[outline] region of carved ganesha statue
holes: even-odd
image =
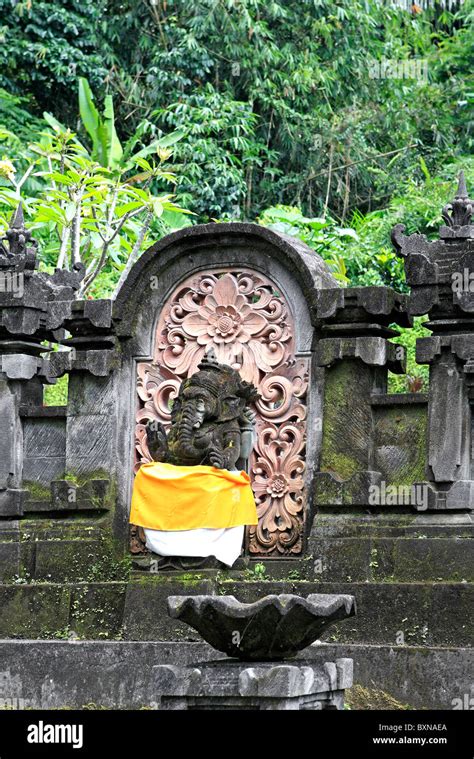
[[[243,380],[234,368],[218,362],[214,350],[210,348],[199,364],[197,373],[182,382],[179,393],[172,405],[170,430],[167,436],[164,426],[156,420],[149,421],[147,428],[147,439],[149,452],[154,461],[168,463],[180,466],[209,465],[222,469],[245,469],[253,446],[254,430],[254,415],[249,405],[260,397],[254,385]]]

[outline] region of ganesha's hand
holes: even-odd
[[[226,465],[225,458],[223,452],[214,450],[210,453],[209,458],[211,465],[217,468],[221,469],[225,468],[225,463]]]
[[[165,429],[161,423],[156,420],[150,420],[147,425],[146,431],[148,450],[153,461],[158,462],[166,461],[168,454],[168,443]]]
[[[246,407],[242,414],[244,424],[241,426],[254,426],[256,419],[257,415],[255,410],[251,407]]]

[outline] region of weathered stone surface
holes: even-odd
[[[169,617],[167,611],[167,598],[182,592],[189,596],[192,592],[197,595],[215,592],[211,579],[217,575],[215,571],[202,571],[195,573],[167,573],[163,575],[142,576],[138,573],[133,573],[131,581],[127,586],[123,623],[123,637],[127,640],[184,640],[199,641],[201,637],[184,623]]]
[[[67,480],[57,480],[51,483],[51,500],[47,510],[71,512],[78,511],[107,511],[110,507],[110,487],[111,483],[109,479],[87,478],[87,468],[86,473],[81,479],[80,484],[73,479]],[[27,503],[24,510],[33,510]]]
[[[371,321],[375,321],[385,327],[389,327],[391,323],[395,322],[405,326],[409,326],[410,320],[406,313],[407,301],[407,296],[401,294],[388,287],[380,286],[367,286],[333,289],[324,288],[317,292],[317,311],[318,317],[330,325],[355,323],[360,325]],[[378,319],[371,319],[374,315]]]
[[[0,583],[11,579],[20,574],[20,545],[17,541],[2,542],[2,536],[0,533]]]
[[[373,422],[370,397],[373,387],[372,369],[358,361],[337,362],[326,374],[323,419],[323,432],[321,458],[319,470],[335,476],[339,480],[345,480],[362,471],[371,470],[370,461]]]
[[[322,581],[347,582],[349,590],[351,582],[355,580],[373,582],[409,582],[430,581],[434,576],[439,581],[453,582],[474,581],[474,574],[472,556],[472,540],[467,538],[445,538],[429,539],[426,535],[421,538],[358,537],[324,538],[316,533],[310,537],[308,548],[311,552],[316,569],[314,576]]]
[[[7,488],[0,491],[0,517],[7,517],[22,516],[24,512],[24,505],[27,491],[13,488]]]
[[[371,400],[374,414],[374,433],[375,439],[374,462],[374,468],[381,473],[381,480],[388,485],[409,485],[424,480],[426,464],[427,397],[417,398],[420,394],[415,393],[405,396],[406,402],[393,396],[384,396],[386,403],[375,402],[376,396]]]
[[[11,355],[5,355],[1,356],[1,370],[9,379],[18,380],[28,380],[33,378],[42,366],[42,360],[39,360],[37,357],[24,354],[19,354],[18,353]]]
[[[328,642],[383,644],[388,643],[395,645],[402,640],[409,645],[423,645],[432,646],[443,645],[470,646],[473,635],[472,608],[474,597],[472,584],[460,582],[446,583],[415,582],[405,583],[368,583],[350,582],[349,587],[357,602],[358,616],[351,624],[335,626],[328,637]],[[347,590],[349,585],[333,582],[323,582],[318,585],[321,592],[339,593]]]
[[[18,637],[26,638],[45,637],[53,637],[57,633],[67,629],[69,616],[70,593],[66,586],[56,585],[23,585],[0,585],[0,634],[1,638]]]
[[[188,665],[192,671],[196,662],[202,663],[215,658],[215,650],[203,643],[140,641],[84,641],[72,640],[2,640],[0,646],[0,670],[5,676],[6,695],[25,699],[25,706],[40,709],[49,709],[61,707],[80,708],[89,703],[113,709],[121,708],[136,709],[141,707],[158,708],[160,699],[152,674],[155,664],[181,668]],[[453,700],[471,692],[472,682],[473,652],[469,649],[326,644],[311,645],[294,662],[308,667],[316,661],[332,661],[346,657],[354,659],[354,684],[383,691],[412,708],[450,709],[454,708]]]
[[[16,400],[14,395],[4,378],[0,378],[0,488],[4,489],[11,484],[10,479],[11,475],[16,471],[19,442],[17,437],[19,422],[16,413]]]
[[[177,709],[212,709],[301,710],[319,710],[327,708],[343,709],[344,688],[352,686],[352,659],[340,659],[335,662],[312,662],[305,665],[296,663],[290,665],[258,664],[251,668],[247,664],[228,661],[197,663],[197,667],[189,668],[165,665],[157,665],[154,670],[156,692],[160,695],[160,706],[162,710]]]
[[[168,598],[168,607],[170,616],[184,621],[198,631],[205,640],[218,650],[245,661],[280,660],[291,657],[314,641],[323,631],[337,620],[345,619],[356,614],[354,599],[348,595],[327,595],[313,594],[304,598],[294,595],[269,595],[251,604],[239,602],[234,596],[172,596]]]
[[[35,557],[34,578],[40,580],[48,580],[52,582],[67,582],[73,580],[81,580],[90,579],[90,568],[96,563],[100,548],[99,540],[88,539],[81,536],[75,540],[60,539],[52,540],[35,539]]]
[[[472,648],[425,647],[354,644],[338,644],[323,643],[309,647],[307,655],[318,655],[330,659],[342,656],[352,657],[354,664],[353,681],[355,685],[368,689],[369,695],[375,691],[387,694],[409,708],[443,710],[466,709],[474,695],[474,689],[472,683],[472,672],[474,665],[474,653]]]
[[[71,590],[71,611],[69,619],[69,629],[82,638],[112,638],[118,636],[122,626],[126,587],[124,583],[98,583],[79,584]]]
[[[373,336],[366,337],[356,337],[326,338],[319,341],[316,356],[318,364],[322,366],[330,366],[335,362],[347,358],[359,359],[367,365],[380,366],[387,366],[392,372],[403,373],[405,365],[405,351],[381,337]]]
[[[434,482],[452,482],[468,473],[470,458],[470,452],[463,444],[463,439],[466,434],[465,427],[467,423],[468,402],[462,375],[452,354],[445,353],[431,370],[430,375],[429,434],[429,454],[428,463],[432,471]]]

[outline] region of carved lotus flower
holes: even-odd
[[[222,343],[230,343],[235,340],[241,343],[247,343],[266,326],[267,322],[262,315],[252,310],[245,297],[238,290],[236,280],[229,273],[217,281],[212,294],[207,295],[204,301],[195,314],[190,314],[183,320],[183,327],[189,335],[196,337],[198,344],[205,346],[214,342],[217,346]]]
[[[172,596],[168,598],[168,611],[171,617],[184,621],[200,633],[203,638],[217,650],[245,661],[279,660],[289,658],[315,641],[325,629],[337,621],[353,616],[356,612],[354,597],[349,595],[313,594],[305,598],[294,595],[268,595],[255,603],[242,603],[232,596]]]
[[[180,374],[192,374],[207,349],[212,346],[219,362],[227,364],[240,371],[242,378],[257,385],[260,380],[259,371],[269,372],[283,360],[286,350],[284,345],[290,337],[283,319],[282,304],[274,294],[262,288],[257,294],[245,292],[246,282],[241,283],[229,272],[213,281],[204,298],[194,299],[189,293],[179,300],[179,308],[170,314],[168,344],[164,350],[165,364]]]

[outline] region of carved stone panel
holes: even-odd
[[[194,373],[205,352],[212,346],[219,362],[228,364],[239,370],[242,378],[255,384],[261,396],[255,407],[257,438],[250,460],[250,473],[257,504],[259,525],[250,529],[247,538],[249,553],[257,555],[294,555],[301,552],[306,507],[304,478],[309,360],[295,356],[295,327],[289,305],[278,286],[260,273],[248,270],[216,270],[192,276],[180,285],[171,296],[162,311],[157,328],[153,361],[139,363],[137,369],[138,408],[136,430],[136,471],[141,464],[151,460],[147,447],[145,428],[149,419],[156,419],[169,426],[171,406],[182,380]]]

